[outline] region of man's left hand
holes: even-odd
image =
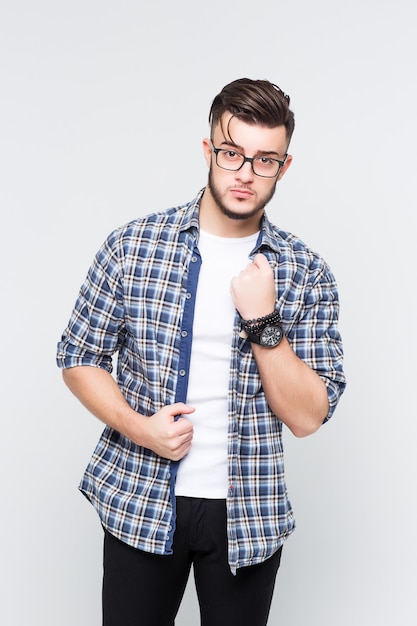
[[[242,318],[246,320],[259,318],[272,313],[275,307],[276,296],[275,292],[274,275],[267,259],[264,254],[258,253],[252,262],[248,264],[246,268],[240,272],[239,276],[232,279],[231,284],[231,294],[235,306]]]

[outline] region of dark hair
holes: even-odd
[[[266,80],[254,80],[247,78],[241,78],[226,85],[214,99],[209,112],[209,122],[212,128],[222,119],[223,114],[227,111],[239,119],[251,124],[259,124],[271,128],[281,125],[285,125],[287,138],[289,143],[294,130],[294,113],[289,109],[290,98],[276,85]]]

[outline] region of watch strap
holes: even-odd
[[[280,344],[283,337],[283,331],[282,326],[278,323],[273,324],[268,324],[262,331],[254,333],[249,331],[244,331],[249,341],[256,344],[271,348],[278,346]]]

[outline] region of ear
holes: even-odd
[[[281,168],[278,176],[277,181],[280,181],[290,166],[292,162],[293,157],[290,155],[288,155],[285,162],[284,166]]]
[[[210,139],[206,138],[202,140],[202,143],[203,151],[207,166],[208,167],[210,168],[211,162],[212,152]]]

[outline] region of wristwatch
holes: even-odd
[[[250,342],[258,344],[265,347],[271,348],[275,347],[279,345],[282,339],[283,335],[283,331],[281,325],[277,324],[272,325],[267,325],[262,331],[258,333],[254,333],[247,330],[246,329],[246,333]]]
[[[242,336],[248,338],[250,342],[271,348],[278,346],[282,339],[283,335],[283,330],[280,324],[281,318],[277,309],[270,314],[256,319],[246,320],[241,319],[241,328],[243,332]]]

